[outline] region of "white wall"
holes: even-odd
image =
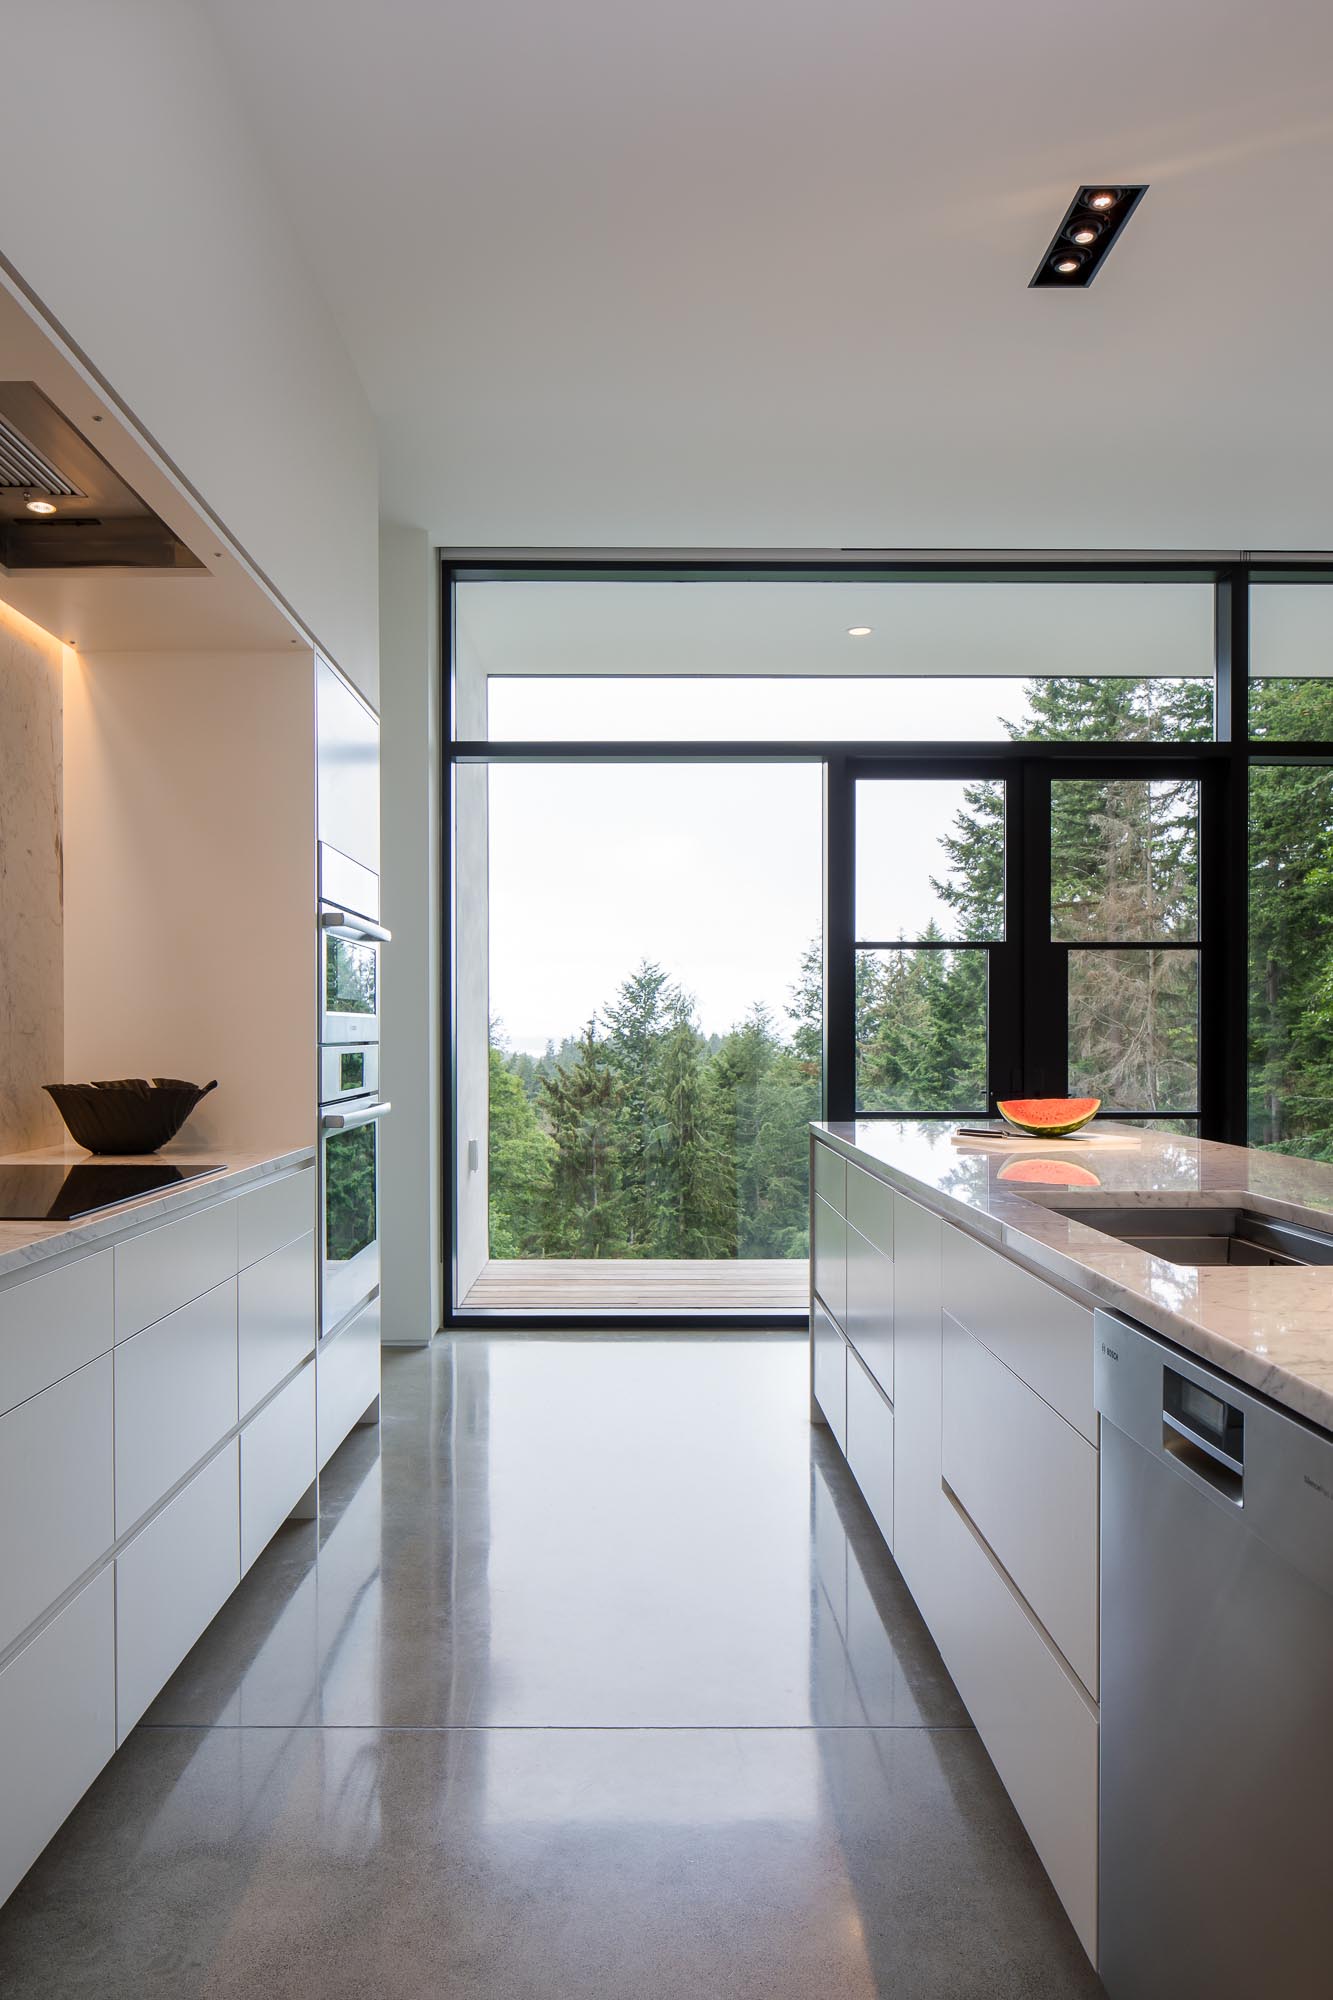
[[[214,512],[327,653],[374,703],[378,694],[377,452],[364,392],[279,211],[213,33],[193,0],[64,0],[62,5],[5,7],[3,52],[8,169],[0,181],[0,254]]]
[[[383,1339],[388,1343],[427,1342],[442,1320],[441,1140],[443,1093],[440,987],[440,877],[438,564],[424,530],[385,522],[380,537],[381,621],[381,828],[384,918],[394,936],[384,955],[382,1085],[394,1108],[381,1133]]]
[[[315,842],[313,655],[312,654],[65,655],[65,1074],[70,1081],[158,1074],[220,1083],[193,1115],[185,1133],[192,1142],[275,1152],[313,1143],[316,1089]]]

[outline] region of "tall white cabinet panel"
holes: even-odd
[[[0,1414],[109,1350],[114,1337],[113,1252],[106,1250],[28,1278],[0,1290]]]
[[[380,1395],[380,1303],[378,1297],[332,1339],[321,1346],[317,1354],[317,1457],[320,1470]]]
[[[9,1645],[109,1550],[113,1540],[112,1361],[106,1354],[0,1417],[0,1651]]]
[[[240,1437],[241,1569],[244,1575],[316,1478],[316,1416],[315,1371],[313,1359],[245,1428]]]
[[[119,1555],[116,1562],[117,1741],[121,1743],[240,1581],[239,1442],[234,1440],[202,1469]]]
[[[376,875],[380,866],[379,785],[379,722],[325,661],[317,660],[316,701],[318,744],[318,838]],[[374,917],[376,911],[361,912]]]
[[[983,1343],[1093,1444],[1098,1436],[1093,1402],[1092,1312],[1060,1292],[1056,1286],[1021,1269],[999,1251],[957,1230],[944,1271],[943,1305],[953,1318]]]
[[[0,1770],[3,1774],[3,1804],[0,1808],[0,1903],[9,1896],[116,1748],[114,1602],[112,1571],[108,1565],[0,1673]]]
[[[316,1256],[313,1232],[297,1238],[241,1272],[238,1282],[238,1351],[240,1415],[244,1417],[315,1348]]]
[[[233,1278],[118,1346],[115,1356],[116,1533],[124,1534],[237,1423],[237,1280]]]

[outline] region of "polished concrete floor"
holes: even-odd
[[[1101,1992],[828,1435],[810,1430],[803,1341],[744,1337],[462,1338],[386,1357],[383,1431],[355,1433],[325,1474],[321,1521],[284,1529],[0,1915],[0,1993],[7,1999],[179,2000],[669,2000],[1029,2000]]]

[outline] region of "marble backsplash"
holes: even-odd
[[[63,645],[0,601],[0,1149],[16,1151],[61,1139],[65,1128],[40,1086],[63,1077],[63,892],[62,867]]]

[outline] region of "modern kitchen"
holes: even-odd
[[[1333,1989],[1333,1916],[1319,1839],[1333,1748],[1333,563],[1326,504],[1327,271],[1307,253],[1310,204],[1328,172],[1333,26],[1285,0],[1274,24],[1137,7],[1078,93],[1065,93],[1068,23],[1043,9],[708,13],[323,7],[314,0],[83,0],[5,20],[16,153],[0,208],[0,1991],[14,2000],[338,2000],[354,1994],[560,2000],[1319,2000]]]

